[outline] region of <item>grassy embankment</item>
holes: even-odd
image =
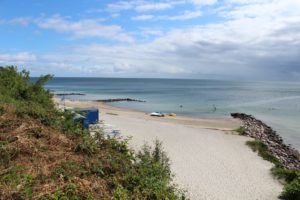
[[[274,166],[271,170],[272,174],[276,177],[284,182],[284,190],[280,196],[279,198],[281,199],[288,200],[300,200],[300,170],[291,170],[286,168],[280,161],[280,160],[275,157],[268,149],[267,145],[265,145],[262,141],[258,140],[253,140],[255,141],[247,141],[246,143],[254,152],[258,152],[258,155],[262,157],[263,159],[268,161],[274,164]],[[243,127],[241,127],[236,130],[239,134],[244,136],[247,135],[247,130]]]
[[[39,199],[43,200],[72,199],[152,199],[185,199],[183,192],[172,183],[172,174],[170,170],[169,161],[159,142],[155,143],[154,147],[145,146],[137,154],[127,147],[127,140],[116,139],[112,138],[107,139],[100,131],[92,138],[88,131],[72,121],[72,114],[67,112],[61,112],[55,109],[50,92],[44,89],[44,84],[52,77],[48,75],[42,77],[34,83],[30,83],[29,72],[19,72],[13,67],[0,67],[0,199]]]

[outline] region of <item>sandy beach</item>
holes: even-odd
[[[114,107],[101,103],[86,101],[72,101],[66,100],[65,106],[84,108],[91,107],[99,108],[100,112],[100,119],[106,124],[113,127],[116,130],[120,130],[122,136],[131,136],[130,144],[133,148],[138,150],[145,142],[151,144],[153,140],[158,139],[163,142],[163,145],[171,160],[171,168],[175,175],[175,182],[182,188],[186,189],[191,199],[202,200],[271,200],[276,199],[282,190],[282,185],[270,174],[271,163],[265,161],[247,147],[244,143],[251,138],[236,135],[232,130],[240,126],[240,121],[229,118],[195,118],[179,116],[159,118],[149,116],[147,113]]]

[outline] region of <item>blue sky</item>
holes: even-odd
[[[154,1],[142,0],[120,1],[86,0],[43,0],[0,0],[0,65],[14,65],[30,70],[32,75],[36,76],[49,73],[59,76],[130,77],[204,78],[262,80],[300,80],[300,1],[294,0],[180,0],[172,1],[168,0]]]

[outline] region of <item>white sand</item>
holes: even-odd
[[[239,126],[240,122],[232,119],[197,119],[185,117],[165,118],[156,118],[148,116],[144,113],[111,107],[103,104],[88,102],[84,103],[80,102],[68,102],[65,104],[69,106],[86,107],[100,107],[101,111],[100,118],[106,123],[121,131],[122,135],[133,137],[129,144],[137,149],[146,142],[150,143],[157,138],[162,141],[165,149],[170,157],[172,170],[175,174],[175,181],[181,187],[186,189],[192,199],[206,200],[275,200],[282,190],[282,186],[278,181],[274,179],[270,173],[271,164],[261,159],[244,144],[250,138],[234,135],[229,131]],[[113,115],[109,113],[118,114]]]

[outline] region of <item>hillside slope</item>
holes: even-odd
[[[18,72],[15,67],[0,67],[0,200],[19,199],[123,199],[185,199],[184,194],[172,182],[172,176],[169,166],[169,161],[159,142],[157,140],[153,149],[145,145],[140,152],[136,153],[127,147],[127,140],[105,137],[100,130],[93,138],[86,129],[72,121],[72,114],[67,112],[60,112],[55,109],[51,99],[52,95],[42,87],[51,76],[44,76],[34,83],[30,83],[29,72]]]

